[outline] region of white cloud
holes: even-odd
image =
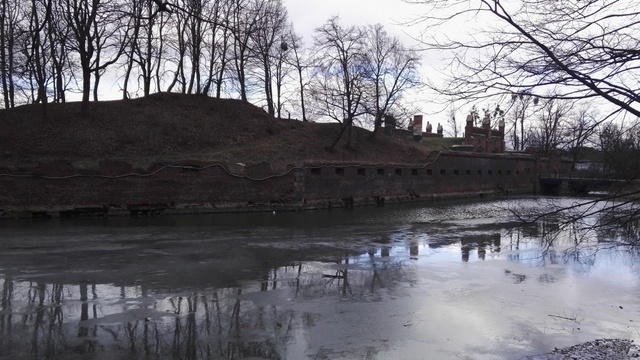
[[[388,32],[397,36],[409,38],[405,33],[409,29],[401,24],[411,19],[412,11],[416,10],[416,5],[410,5],[401,0],[325,0],[321,1],[297,0],[286,0],[285,5],[288,10],[290,18],[297,32],[304,36],[306,42],[310,42],[313,30],[326,22],[330,17],[338,15],[344,24],[353,25],[366,25],[380,23],[384,25]]]

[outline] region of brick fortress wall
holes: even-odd
[[[455,152],[436,153],[422,165],[413,167],[387,165],[301,164],[276,171],[267,163],[248,166],[187,162],[171,165],[156,165],[144,173],[134,173],[131,165],[125,162],[101,162],[99,174],[83,174],[64,162],[40,164],[36,170],[23,173],[10,173],[0,170],[0,217],[24,217],[66,215],[140,215],[160,213],[181,213],[239,211],[264,211],[274,209],[298,209],[378,203],[382,201],[430,199],[429,198],[516,192],[534,193],[538,175],[552,171],[566,172],[570,167],[562,162],[521,154],[502,154],[496,155]]]

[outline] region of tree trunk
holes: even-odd
[[[245,81],[244,60],[242,57],[239,61],[237,70],[240,89],[240,96],[242,101],[247,102],[246,86]]]
[[[223,51],[220,55],[221,62],[218,74],[216,81],[216,98],[221,98],[221,90],[224,78],[224,76],[227,64],[227,56],[228,34],[226,28],[222,36],[223,38]]]
[[[37,94],[38,101],[41,101],[42,107],[41,106],[42,111],[41,115],[43,119],[47,119],[48,115],[48,100],[46,90],[46,70],[42,55],[43,51],[42,46],[42,42],[40,35],[42,29],[48,20],[49,12],[49,7],[46,11],[42,27],[39,16],[39,12],[37,8],[35,0],[32,0],[32,10],[31,25],[33,28],[30,27],[32,39],[32,53],[28,56],[33,59],[31,66],[35,74],[37,86]]]
[[[5,28],[6,18],[6,4],[7,0],[0,0],[0,67],[0,81],[2,84],[2,88],[4,97],[5,109],[10,108],[9,93],[7,77],[7,59],[5,34],[6,32]]]
[[[299,79],[300,87],[301,107],[302,113],[302,119],[304,122],[308,121],[306,117],[306,113],[304,95],[304,88],[303,81],[302,70],[300,66],[298,66]]]
[[[88,117],[89,113],[89,104],[91,92],[91,72],[87,65],[86,67],[83,67],[83,92],[81,106],[81,117]]]
[[[133,70],[135,51],[138,45],[140,27],[141,25],[140,17],[142,16],[142,11],[141,6],[134,2],[134,12],[136,17],[133,21],[134,31],[133,36],[131,40],[130,51],[129,51],[125,74],[123,81],[123,100],[129,99],[128,88],[129,79]]]
[[[273,100],[273,93],[271,83],[271,73],[268,64],[268,59],[263,59],[264,73],[265,77],[264,82],[266,99],[267,103],[268,111],[269,115],[274,116],[275,114]]]

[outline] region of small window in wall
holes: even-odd
[[[395,168],[395,175],[401,176],[402,174],[402,169],[397,168],[396,170]]]
[[[365,176],[366,174],[366,172],[364,168],[358,168],[357,170],[357,174],[361,176]]]
[[[432,169],[427,169],[427,170],[426,172],[428,176],[432,176],[433,174],[433,173]]]
[[[446,170],[445,169],[441,169],[440,171],[440,175],[446,175]]]
[[[459,174],[459,171],[457,170],[453,170],[453,174],[456,176],[460,175]]]
[[[335,170],[335,174],[337,175],[344,176],[344,168],[336,168]]]
[[[520,174],[519,170],[516,170],[515,173],[516,175],[520,175]]]
[[[511,174],[511,170],[507,170],[506,173],[507,176],[510,176]]]
[[[488,170],[487,174],[490,176],[492,175],[492,170]]]
[[[527,174],[530,174],[530,170],[531,172],[530,168],[527,168],[526,171]]]
[[[411,171],[411,175],[413,176],[417,176],[418,174],[418,170],[416,169],[412,169]]]
[[[471,174],[471,170],[466,170],[466,175],[470,176]]]
[[[482,176],[482,170],[477,170],[477,174],[478,176]]]
[[[377,171],[377,175],[384,175],[385,173],[385,172],[383,168],[378,168]]]
[[[314,175],[320,175],[321,173],[321,168],[311,168],[310,171],[311,174]]]
[[[497,175],[500,176],[502,175],[502,170],[498,170]]]

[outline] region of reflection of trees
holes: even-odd
[[[518,205],[509,209],[514,216],[525,223],[538,223],[555,224],[556,232],[573,231],[573,235],[580,234],[580,238],[573,236],[571,240],[577,246],[592,242],[594,237],[600,238],[598,242],[619,245],[640,245],[640,230],[638,224],[640,220],[640,207],[636,199],[631,196],[625,196],[615,193],[605,197],[587,201],[585,200],[573,201],[569,204],[556,199],[541,199],[533,206]]]
[[[527,234],[519,227],[511,229],[507,234],[506,248],[510,251],[508,259],[514,261],[524,261],[533,263],[539,266],[562,263],[578,269],[588,270],[595,262],[597,254],[601,251],[621,244],[614,234],[617,230],[601,228],[593,225],[598,221],[593,218],[576,219],[569,221],[559,213],[552,217],[543,218],[535,220],[536,231]],[[609,238],[608,242],[603,242],[603,238]],[[520,250],[536,250],[523,252]]]
[[[640,245],[640,207],[632,209],[627,209],[614,213],[602,214],[598,220],[599,224],[606,224],[606,226],[597,227],[596,231],[598,240],[600,244],[613,243],[630,246],[636,246]]]
[[[291,309],[259,300],[276,289],[301,299],[332,295],[358,298],[375,294],[382,288],[393,289],[394,283],[408,279],[401,263],[393,263],[378,256],[378,249],[373,249],[368,253],[356,256],[345,256],[338,263],[333,277],[322,277],[330,263],[301,263],[269,270],[266,277],[255,283],[239,287],[204,290],[181,296],[157,297],[142,286],[132,288],[93,284],[85,281],[68,285],[21,282],[8,277],[3,281],[0,320],[0,352],[11,357],[62,357],[80,354],[105,353],[144,358],[215,359],[223,358],[230,359],[253,357],[269,359],[280,359],[296,327],[313,326],[313,318],[308,314],[297,314]]]
[[[3,336],[6,334],[11,335],[12,331],[12,309],[13,287],[13,280],[11,276],[6,276],[3,282],[3,287],[1,300],[0,323],[0,346],[3,349],[8,349],[10,352],[12,348],[12,340],[11,336]]]
[[[335,275],[323,275],[323,277],[327,278],[325,285],[335,285],[339,290],[341,295],[345,295],[352,294],[351,288],[349,282],[349,271],[348,267],[349,263],[349,257],[346,257],[345,259],[338,262],[339,265],[345,265],[344,269],[337,269]],[[338,284],[334,284],[335,281]]]
[[[354,298],[377,296],[380,289],[387,288],[391,291],[398,282],[410,282],[414,281],[406,269],[403,261],[394,262],[389,260],[388,252],[383,251],[384,245],[380,252],[380,257],[376,256],[377,251],[370,251],[365,255],[357,257],[351,257],[346,256],[341,260],[335,263],[338,268],[334,273],[321,275],[324,280],[323,295],[327,296],[332,294]],[[300,291],[303,296],[307,296],[307,293],[315,291],[313,284],[301,287]]]
[[[165,316],[139,319],[113,324],[94,322],[98,314],[98,298],[89,299],[90,288],[96,287],[85,282],[75,285],[66,285],[16,282],[7,277],[3,283],[2,310],[0,314],[0,352],[8,356],[41,358],[58,357],[73,353],[77,354],[110,351],[128,351],[133,354],[142,354],[146,357],[168,356],[183,359],[222,358],[231,359],[249,357],[280,358],[278,344],[286,343],[287,327],[282,325],[291,322],[292,313],[273,306],[256,307],[250,302],[242,299],[242,289],[223,289],[205,293],[195,293],[191,296],[172,298],[149,305],[141,304],[142,308],[165,311]],[[116,309],[110,308],[109,312],[126,314],[131,307],[127,300]],[[16,284],[25,289],[28,297],[24,300],[12,290]],[[271,335],[266,341],[256,334],[256,329]],[[15,303],[24,308],[19,311],[11,306]],[[72,295],[75,299],[64,299],[64,294]],[[91,319],[91,306],[95,310]],[[65,318],[63,312],[70,314]]]
[[[230,359],[253,357],[273,359],[280,358],[296,329],[314,325],[313,314],[299,314],[281,304],[285,297],[302,300],[330,296],[376,300],[381,290],[392,291],[398,282],[413,281],[411,272],[405,270],[406,258],[396,261],[389,255],[390,239],[384,244],[374,245],[364,253],[343,255],[337,263],[317,262],[304,262],[269,268],[258,267],[262,275],[256,274],[257,281],[245,283],[241,286],[197,290],[187,294],[163,296],[145,285],[133,286],[107,285],[78,280],[75,284],[55,284],[39,281],[27,282],[1,276],[0,353],[7,357],[62,358],[87,354],[115,354],[137,358]],[[267,299],[275,297],[283,297],[272,304]],[[327,273],[334,277],[322,277]]]
[[[355,293],[350,282],[349,258],[348,256],[336,263],[345,268],[336,270],[335,274],[323,275],[325,279],[325,288],[330,289],[333,287],[339,290],[340,295],[344,296],[357,294],[362,296],[366,292],[371,294],[376,292],[377,288],[381,288],[385,287],[384,280],[379,273],[388,274],[389,270],[388,263],[380,271],[375,255],[375,251],[369,251],[367,255],[369,260],[366,270],[351,271],[355,276],[355,284],[359,291]]]

